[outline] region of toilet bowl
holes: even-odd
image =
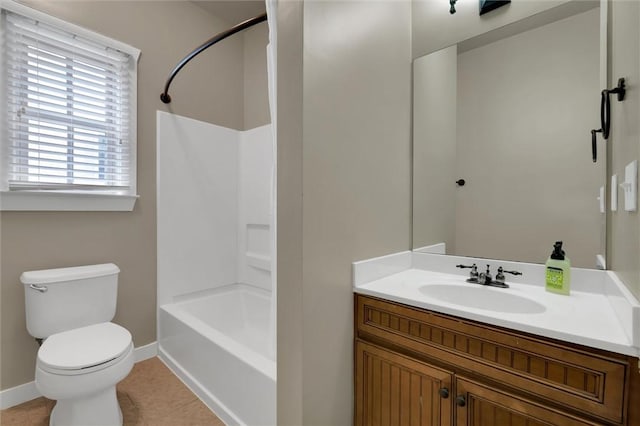
[[[50,426],[61,426],[122,425],[122,414],[116,396],[116,384],[127,376],[132,369],[134,360],[132,338],[128,330],[111,322],[115,314],[119,268],[114,263],[24,272],[20,278],[24,285],[27,328],[30,334],[42,343],[38,352],[35,371],[35,387],[46,397],[57,401],[50,418]]]
[[[50,425],[122,425],[122,415],[116,397],[116,384],[127,376],[133,366],[133,346],[130,333],[125,329],[113,323],[101,323],[67,331],[52,335],[42,345],[38,353],[36,368],[36,386],[43,396],[57,401],[51,416]]]

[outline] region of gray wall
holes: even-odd
[[[141,49],[138,82],[138,188],[140,197],[133,212],[112,213],[94,212],[2,212],[1,217],[1,372],[0,389],[7,389],[33,380],[37,343],[27,334],[24,316],[24,297],[19,278],[22,271],[96,263],[115,262],[121,269],[117,314],[114,320],[131,331],[136,347],[156,340],[156,140],[155,111],[160,109],[235,129],[243,129],[246,122],[253,127],[267,123],[266,89],[252,90],[251,101],[263,106],[256,109],[248,108],[245,114],[244,84],[257,89],[260,85],[258,74],[265,73],[266,65],[252,56],[250,70],[243,72],[244,40],[240,34],[226,40],[190,62],[175,79],[170,92],[174,101],[167,106],[158,100],[169,71],[189,52],[216,33],[229,28],[230,24],[213,16],[194,3],[178,1],[147,2],[113,1],[57,1],[29,0],[24,3],[57,17],[112,37]],[[266,42],[264,29],[257,28],[247,39],[247,50],[259,52]]]
[[[449,57],[441,50],[416,59],[414,65],[414,187],[413,248],[443,241],[447,242],[447,253],[541,263],[547,258],[553,240],[563,239],[574,266],[594,268],[597,253],[604,253],[604,218],[594,200],[605,181],[605,156],[601,151],[599,163],[591,163],[587,132],[599,122],[599,28],[600,10],[596,4],[582,2],[563,5],[519,22],[462,42],[458,46],[458,56]],[[514,16],[507,7],[505,14],[480,18],[464,17],[470,23],[477,22],[486,27],[496,19]],[[435,61],[446,71],[425,76],[426,65]],[[454,78],[457,60],[457,82],[452,82],[446,68],[453,68]],[[456,188],[453,183],[458,178],[465,178],[467,185]],[[447,197],[456,197],[454,208]],[[446,238],[455,233],[455,244]],[[454,112],[443,115],[453,105]],[[545,23],[565,16],[569,17],[550,23]],[[554,96],[561,91],[566,96]]]
[[[619,183],[623,181],[625,165],[640,158],[640,126],[638,120],[640,116],[640,4],[635,1],[615,1],[610,3],[610,21],[611,27],[609,45],[610,65],[609,72],[609,88],[614,87],[619,77],[625,77],[628,89],[626,99],[622,102],[617,101],[615,95],[612,96],[612,115],[611,134],[608,142],[610,166],[609,175],[617,174]],[[626,212],[623,208],[623,192],[617,188],[618,194],[618,211],[609,213],[609,226],[608,230],[609,246],[609,267],[615,271],[636,297],[640,300],[640,221],[638,212]]]
[[[457,179],[456,160],[457,124],[457,46],[453,45],[415,60],[413,67],[413,248],[420,248],[429,245],[444,242],[448,253],[455,253],[456,187],[454,183]]]
[[[269,28],[266,21],[246,30],[242,34],[244,41],[244,125],[244,129],[250,129],[270,123],[267,74],[266,70],[267,58],[266,48],[268,41],[268,32]]]
[[[286,41],[290,50],[279,49],[279,72],[297,71],[293,78],[282,83],[288,86],[300,84],[303,77],[302,89],[279,86],[279,112],[286,105],[302,105],[302,129],[299,114],[279,114],[278,249],[278,375],[279,425],[347,425],[352,423],[353,386],[353,300],[350,262],[410,248],[410,104],[411,100],[410,7],[409,2],[304,2],[302,17],[298,8],[284,2],[280,5],[296,12],[286,16],[286,29],[279,27],[279,38],[304,35],[304,53],[300,43]],[[292,203],[295,210],[294,220],[283,222],[291,216],[284,212]],[[302,186],[284,180],[289,176],[301,180]],[[298,325],[283,324],[284,317]],[[301,248],[302,256],[291,251]],[[285,356],[293,365],[284,363]]]
[[[457,12],[453,15],[450,14],[447,2],[428,0],[414,0],[412,4],[412,49],[414,58],[450,46],[459,42],[519,20],[569,2],[568,0],[513,1],[509,4],[493,11],[488,15],[478,17],[479,1],[460,1],[455,4]]]
[[[278,3],[277,38],[277,179],[277,385],[277,423],[281,426],[298,426],[303,424],[303,319],[303,237],[303,160],[303,20],[304,3],[295,1]]]
[[[603,253],[600,246],[601,215],[596,199],[599,189],[605,182],[603,152],[599,163],[594,164],[591,159],[589,130],[599,124],[599,9],[592,10],[462,53],[458,57],[457,172],[468,184],[456,190],[456,254],[540,263],[548,258],[554,241],[561,239],[574,267],[596,268],[596,254]]]

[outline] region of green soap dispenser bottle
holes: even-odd
[[[565,254],[564,250],[562,250],[563,241],[557,241],[554,245],[553,251],[546,263],[546,290],[550,292],[566,295],[569,295],[570,291],[570,274],[571,270],[569,258]]]

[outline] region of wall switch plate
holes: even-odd
[[[599,202],[600,213],[605,213],[606,209],[605,205],[606,207],[605,201],[606,203],[605,194],[605,187],[601,186],[599,190],[599,197],[598,195],[597,199]]]
[[[624,207],[625,211],[637,211],[637,182],[638,164],[637,160],[634,160],[625,167],[625,177],[624,182],[619,185],[623,188],[624,194]]]
[[[610,185],[611,191],[611,211],[617,211],[618,201],[618,183],[617,175],[613,175],[612,177],[611,175],[611,187]]]

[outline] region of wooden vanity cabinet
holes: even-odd
[[[640,426],[638,414],[640,404],[638,359],[561,342],[407,306],[363,295],[355,295],[355,424],[359,426],[387,425],[454,426],[621,425]]]
[[[388,350],[359,341],[356,344],[356,396],[358,403],[356,403],[356,424],[365,425],[422,425],[445,426],[452,425],[452,402],[453,398],[450,394],[452,387],[453,373],[425,363],[416,361]]]
[[[460,377],[456,381],[456,395],[464,400],[456,405],[456,422],[450,424],[458,426],[517,426],[521,425],[534,426],[563,425],[572,426],[597,425],[601,423],[591,421],[570,415],[559,410],[555,410],[543,405],[536,404],[508,391],[500,391],[492,387]]]

